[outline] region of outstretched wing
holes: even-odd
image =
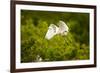
[[[57,34],[58,28],[56,25],[52,24],[51,23],[46,34],[45,38],[49,40],[50,39],[55,35]]]
[[[68,29],[69,29],[67,25],[64,21],[59,21],[58,26],[59,24],[59,33],[63,35],[67,35]]]

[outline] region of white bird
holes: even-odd
[[[42,57],[39,56],[41,55],[37,55],[36,61],[41,62],[42,61]]]
[[[64,21],[59,21],[59,23],[57,24],[59,27],[57,27],[57,26],[53,24],[50,24],[50,25],[47,32],[45,36],[45,38],[49,40],[54,36],[58,34],[65,35],[67,35],[69,27],[68,29],[68,27]]]

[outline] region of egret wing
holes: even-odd
[[[51,23],[46,34],[45,38],[49,40],[50,39],[55,35],[57,34],[57,31],[58,27],[56,25],[52,24]]]

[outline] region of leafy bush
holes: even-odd
[[[39,62],[39,58],[41,57],[43,59],[40,61],[56,61],[73,60],[82,60],[89,59],[89,14],[87,13],[76,13],[58,12],[54,12],[40,11],[36,11],[22,10],[21,13],[21,62]],[[68,25],[69,29],[68,35],[66,36],[57,35],[53,37],[53,38],[49,40],[45,39],[45,36],[48,29],[48,26],[52,23],[56,24],[59,20],[63,20]]]

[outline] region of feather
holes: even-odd
[[[46,34],[45,38],[49,40],[54,36],[58,34],[65,35],[67,35],[69,27],[68,29],[68,27],[65,22],[61,21],[59,21],[58,26],[60,27],[55,26],[57,25],[51,24],[50,25]]]

